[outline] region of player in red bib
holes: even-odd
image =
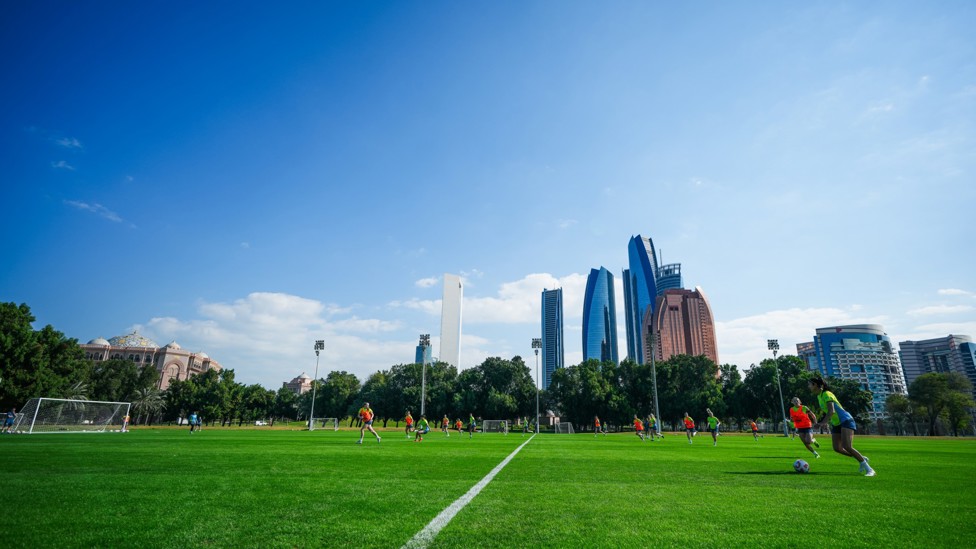
[[[642,420],[635,414],[634,416],[633,423],[637,435],[642,441],[646,441],[644,434],[644,428]]]
[[[594,424],[594,434],[595,438],[601,431],[605,436],[606,432],[602,430],[601,421],[599,417],[595,415]]]
[[[410,410],[407,410],[405,418],[405,434],[408,439],[410,434],[413,429],[414,420],[411,414]]]
[[[687,411],[683,419],[683,422],[686,429],[686,433],[689,444],[692,444],[692,439],[697,433],[694,420],[690,417]]]
[[[750,425],[754,439],[754,440],[758,442],[759,438],[760,438],[758,426],[755,421],[750,421]]]
[[[791,419],[794,423],[795,429],[801,440],[809,451],[811,451],[816,458],[820,457],[819,453],[810,445],[812,444],[819,448],[819,444],[813,436],[813,424],[816,423],[817,419],[813,412],[807,407],[803,405],[798,397],[794,397],[791,401],[792,405],[789,411]]]
[[[367,429],[376,437],[378,444],[381,440],[381,437],[376,432],[373,427],[374,412],[370,407],[369,402],[364,402],[364,406],[359,409],[358,415],[362,422],[361,435],[357,444],[362,444],[365,432]]]

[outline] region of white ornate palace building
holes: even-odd
[[[81,345],[87,359],[98,361],[117,359],[129,360],[143,366],[152,365],[161,373],[157,387],[161,390],[167,389],[172,380],[186,380],[191,376],[210,370],[222,371],[222,366],[203,352],[189,352],[174,341],[162,347],[153,341],[135,332],[129,334],[113,337],[107,340],[100,337]]]

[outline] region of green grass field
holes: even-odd
[[[445,437],[434,430],[418,445],[396,430],[384,431],[381,445],[368,437],[362,447],[355,444],[359,432],[208,429],[190,436],[185,429],[137,429],[128,433],[0,436],[2,513],[0,517],[0,547],[400,547],[527,439],[518,434]],[[750,435],[724,435],[714,448],[707,433],[700,433],[691,446],[680,433],[659,442],[641,442],[633,435],[539,435],[528,444],[488,486],[441,531],[430,547],[623,547],[654,546],[871,547],[916,546],[972,547],[976,542],[976,440],[857,437],[854,445],[870,457],[878,477],[862,478],[854,461],[829,451],[829,438],[821,437],[824,458],[813,460],[799,441],[768,435],[757,444]],[[811,462],[812,472],[802,476],[791,471],[796,457]]]

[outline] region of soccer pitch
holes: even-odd
[[[355,444],[359,431],[207,430],[198,433],[166,428],[125,433],[1,436],[3,512],[0,517],[0,547],[401,547],[530,438],[519,433],[445,436],[434,430],[419,444],[399,431],[381,431],[382,444],[367,436],[362,446]],[[879,476],[868,479],[857,473],[857,463],[829,450],[829,437],[821,437],[823,458],[815,460],[797,440],[768,435],[756,443],[750,435],[723,435],[715,448],[708,433],[700,433],[689,446],[683,434],[669,434],[664,441],[642,442],[632,434],[537,435],[436,535],[429,547],[549,547],[728,546],[811,547],[829,545],[852,547],[919,546],[971,547],[976,539],[976,440],[858,437],[854,445],[869,457]],[[799,457],[811,463],[810,474],[794,474],[791,463]]]

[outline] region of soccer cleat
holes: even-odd
[[[380,443],[381,441],[381,439],[378,435],[377,437],[377,442]]]
[[[868,477],[872,477],[876,475],[875,471],[872,469],[870,468],[866,470],[865,476]]]
[[[819,453],[815,452],[814,451],[815,458],[818,459],[821,457]]]
[[[362,444],[362,440],[360,440],[355,443],[361,445]]]

